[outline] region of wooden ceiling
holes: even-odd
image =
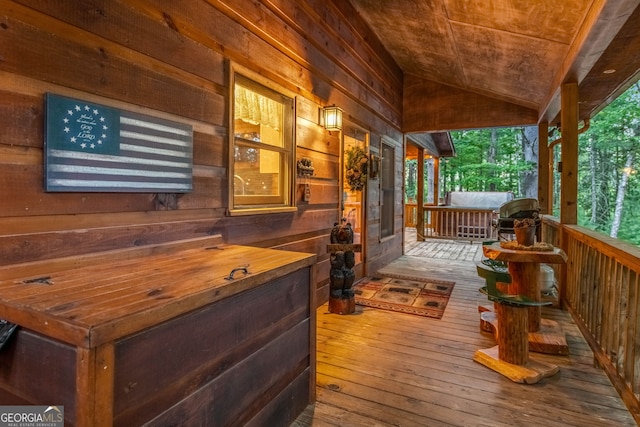
[[[425,93],[444,99],[449,93],[455,93],[461,119],[460,123],[447,124],[447,129],[476,127],[487,122],[467,120],[471,125],[464,125],[464,109],[495,104],[514,112],[524,124],[531,124],[532,118],[555,124],[559,121],[560,87],[564,82],[577,82],[579,86],[581,119],[590,117],[640,77],[640,13],[639,0],[424,0],[350,0],[405,73],[405,79],[411,78],[413,91],[416,80],[424,82]],[[422,131],[443,130],[442,124],[424,122]],[[460,94],[483,99],[467,106]],[[505,114],[496,114],[495,126],[505,125],[499,118]],[[408,124],[410,131],[416,131],[415,126]],[[617,70],[608,75],[604,70]]]

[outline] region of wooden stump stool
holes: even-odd
[[[496,304],[496,313],[499,319],[497,337],[499,359],[506,362],[517,365],[523,365],[527,363],[529,359],[528,333],[527,329],[528,315],[528,311],[527,307]]]
[[[508,249],[503,247],[498,242],[483,246],[483,253],[490,259],[508,263],[509,281],[511,285],[509,289],[510,294],[522,296],[532,301],[541,302],[540,275],[540,263],[561,264],[566,262],[566,254],[559,248],[542,251]],[[535,352],[566,355],[570,352],[562,328],[558,322],[548,319],[543,319],[541,315],[541,304],[537,305],[533,304],[528,307],[529,350]],[[479,275],[484,276],[478,271]]]
[[[529,308],[550,304],[548,303],[531,300],[525,296],[514,294],[512,280],[507,273],[493,271],[486,266],[479,264],[477,269],[480,276],[485,278],[486,286],[479,290],[488,296],[489,300],[494,302],[497,326],[495,331],[495,335],[498,345],[488,349],[477,350],[474,355],[474,360],[505,376],[515,382],[533,384],[545,377],[553,375],[559,371],[558,366],[530,359],[529,354]]]

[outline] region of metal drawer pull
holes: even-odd
[[[233,280],[234,278],[234,273],[238,271],[241,271],[246,275],[250,274],[247,267],[240,267],[232,269],[228,277],[225,277],[226,280]]]

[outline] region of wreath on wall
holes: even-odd
[[[354,146],[345,151],[346,159],[346,176],[347,182],[351,191],[362,191],[366,184],[368,175],[368,166],[369,158],[366,152],[362,147]]]

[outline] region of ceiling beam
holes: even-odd
[[[452,130],[529,125],[536,125],[538,116],[536,110],[486,96],[458,88],[442,84],[411,75],[406,75],[404,85],[403,108],[403,124],[402,129],[404,133],[425,132],[444,132]]]

